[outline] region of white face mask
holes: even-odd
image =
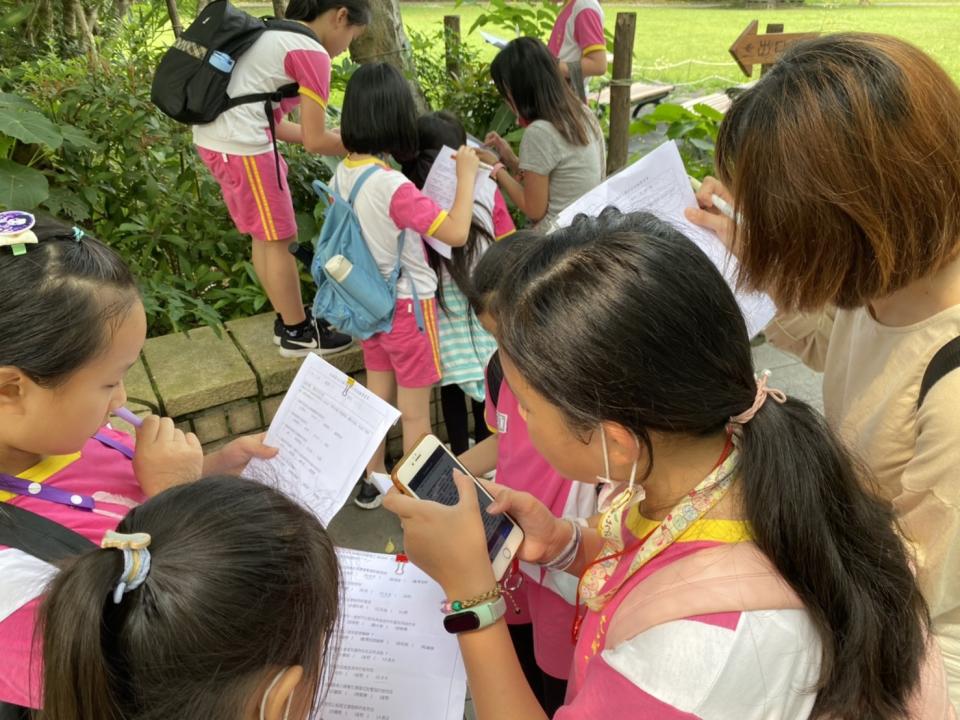
[[[267,688],[261,701],[259,717],[262,720],[266,720],[266,707],[269,696],[284,674],[285,670],[281,670],[274,678]],[[288,720],[290,711],[290,704],[292,700],[292,692],[291,695],[288,699],[284,709],[283,720]]]
[[[624,483],[610,477],[610,467],[607,444],[604,429],[601,424],[601,437],[604,465],[604,475],[596,476],[602,485],[598,498],[598,512],[604,512],[613,504],[612,500],[617,500],[618,506],[633,502],[641,502],[645,497],[645,492],[642,486],[636,487],[636,476],[638,465],[638,458],[633,462],[626,489],[623,488]],[[640,446],[639,441],[635,434],[631,433],[639,451]]]

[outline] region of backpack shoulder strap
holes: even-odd
[[[352,188],[347,201],[352,208],[361,189],[368,179],[376,172],[381,169],[378,165],[374,164],[360,175],[360,176],[355,182]]]
[[[30,511],[8,503],[1,503],[0,508],[0,544],[20,550],[41,560],[54,564],[69,557],[76,556],[96,547],[94,543],[70,529]]]
[[[960,335],[947,343],[937,351],[929,363],[922,378],[917,405],[918,409],[922,405],[928,393],[938,381],[955,370],[960,369]]]
[[[309,37],[319,44],[321,44],[319,39],[315,32],[305,25],[297,21],[267,16],[261,18],[267,29],[274,30],[280,30],[303,35]]]
[[[499,350],[496,350],[490,358],[487,367],[487,383],[489,395],[492,405],[496,408],[498,403],[500,391],[504,376],[502,366],[499,355]]]
[[[794,591],[778,573],[768,558],[751,542],[742,542],[709,548],[692,553],[661,568],[630,590],[617,609],[609,625],[606,647],[611,648],[653,627],[684,618],[715,613],[762,610],[801,609],[805,607]]]

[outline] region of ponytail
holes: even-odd
[[[528,384],[560,410],[569,428],[586,431],[612,421],[633,432],[650,452],[652,432],[671,437],[719,439],[728,420],[754,405],[757,387],[745,322],[729,286],[704,253],[672,226],[646,213],[625,215],[608,208],[597,218],[577,218],[571,226],[542,239],[530,238],[523,253],[492,269],[483,258],[476,275],[486,282],[499,271],[495,300],[500,348]],[[823,658],[812,718],[878,720],[902,716],[919,677],[929,619],[896,524],[892,507],[862,485],[870,475],[857,465],[817,412],[796,399],[780,403],[767,401],[742,428],[738,477],[744,510],[757,544],[803,601],[823,643]]]
[[[768,401],[742,429],[739,475],[745,512],[757,544],[799,596],[820,636],[823,649],[818,695],[810,718],[828,717],[879,720],[905,716],[908,699],[919,680],[929,619],[926,606],[913,577],[906,549],[898,534],[892,506],[862,487],[868,472],[858,467],[818,413],[802,402],[789,399],[784,405]]]
[[[115,629],[111,627],[105,611],[115,616],[117,611],[107,607],[110,590],[116,583],[122,569],[121,555],[117,551],[97,549],[81,556],[60,572],[50,585],[42,610],[42,622],[37,629],[44,634],[43,650],[44,670],[44,710],[39,715],[40,720],[121,720],[123,714],[117,699],[117,686],[122,680],[122,671],[105,655],[105,643]]]
[[[41,611],[45,666],[44,707],[39,720],[165,720],[175,718],[234,720],[244,715],[254,692],[280,668],[302,666],[304,673],[303,696],[315,710],[330,646],[335,646],[340,606],[340,573],[332,541],[314,515],[277,491],[259,482],[224,475],[170,488],[130,512],[117,528],[122,533],[147,533],[151,536],[149,572],[141,585],[113,599],[123,568],[123,553],[110,549],[93,550],[72,562],[52,581]]]

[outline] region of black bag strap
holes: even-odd
[[[0,720],[30,720],[31,714],[31,710],[25,707],[5,702],[0,702]]]
[[[0,503],[0,545],[20,550],[41,560],[54,564],[67,558],[82,554],[97,547],[93,542],[70,529],[30,511],[8,503]]]
[[[499,349],[493,353],[488,363],[487,368],[487,381],[488,391],[492,405],[496,408],[498,403],[501,386],[504,378],[502,366],[499,355]]]
[[[919,393],[917,407],[922,406],[926,396],[935,384],[944,377],[955,370],[960,369],[960,335],[940,348],[931,360],[927,367],[922,380]]]

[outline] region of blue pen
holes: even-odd
[[[143,420],[127,408],[123,407],[118,407],[113,413],[113,414],[135,427],[139,428],[143,424]]]

